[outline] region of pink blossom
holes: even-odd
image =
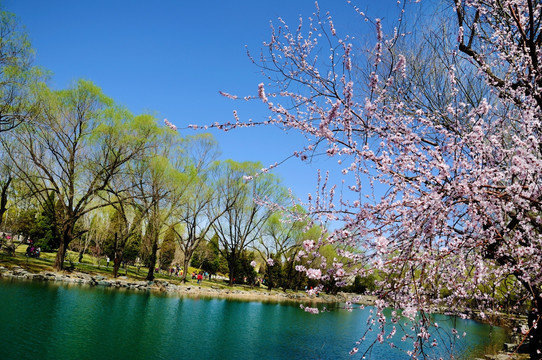
[[[268,97],[267,99],[264,88],[264,84],[262,83],[261,82],[258,86],[258,94],[261,100],[265,103],[269,102],[268,101]]]
[[[345,276],[345,270],[341,268],[341,269],[336,270],[335,273],[335,279],[338,280]]]
[[[305,306],[304,311],[312,314],[319,314],[319,309],[314,307],[315,308],[311,307],[306,307]]]
[[[387,248],[389,243],[388,239],[383,236],[379,236],[375,241],[375,245],[378,252],[381,253],[385,253],[387,252]]]
[[[229,94],[229,93],[224,92],[220,91],[219,90],[220,95],[221,95],[228,98],[233,99],[238,99],[238,96]]]
[[[399,73],[403,79],[406,78],[406,59],[404,55],[400,54],[399,56],[398,54],[398,60],[393,70]]]
[[[177,130],[177,127],[166,119],[164,119],[164,121],[165,125],[172,129],[173,130]]]
[[[322,276],[321,270],[320,269],[316,269],[310,268],[311,269],[307,269],[307,274],[308,278],[313,279],[319,280]]]
[[[306,240],[304,241],[303,242],[303,247],[304,247],[306,251],[310,251],[315,248],[315,244],[314,240]]]

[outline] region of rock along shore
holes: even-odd
[[[317,297],[300,292],[294,293],[275,290],[270,291],[250,289],[224,288],[217,286],[202,286],[191,284],[174,284],[165,280],[157,279],[153,281],[138,281],[122,277],[113,279],[100,275],[94,275],[78,272],[62,273],[52,272],[32,273],[23,268],[16,266],[9,269],[0,265],[0,277],[38,281],[49,281],[72,284],[109,287],[121,289],[166,293],[173,295],[197,297],[214,297],[258,301],[290,301],[320,303],[329,303],[350,301],[359,295],[347,293],[340,293],[336,295],[321,294]],[[374,304],[375,297],[363,296],[357,303],[365,305],[370,305]]]

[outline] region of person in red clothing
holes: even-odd
[[[203,277],[202,273],[200,272],[197,276],[197,283],[200,284],[201,284]]]

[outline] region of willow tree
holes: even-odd
[[[146,261],[149,268],[146,280],[154,280],[154,274],[161,237],[171,223],[171,216],[187,188],[187,179],[193,175],[190,167],[185,166],[186,162],[185,150],[182,145],[183,140],[180,135],[171,130],[162,128],[159,132],[148,138],[148,147],[133,164],[130,171],[133,178],[133,188],[142,209],[145,209],[143,243],[148,256]]]
[[[99,88],[90,82],[81,80],[67,90],[54,91],[42,86],[37,95],[41,104],[39,111],[30,122],[23,123],[1,139],[4,150],[14,161],[16,176],[22,180],[42,204],[46,204],[47,197],[52,193],[58,200],[62,209],[62,216],[59,220],[61,239],[54,266],[57,271],[62,269],[67,248],[71,241],[81,235],[76,230],[76,222],[86,213],[104,205],[94,203],[97,194],[105,189],[110,181],[124,164],[136,156],[145,146],[147,137],[153,128],[140,127],[128,111],[115,105],[111,99],[105,96]]]
[[[274,213],[265,224],[261,236],[253,246],[263,259],[277,259],[282,265],[282,273],[283,277],[280,285],[285,291],[289,288],[296,288],[296,290],[302,276],[295,268],[302,265],[302,260],[307,251],[307,247],[303,244],[312,244],[317,243],[323,232],[319,227],[311,223],[302,207],[298,205],[293,208],[287,209],[283,209]],[[276,264],[269,262],[266,266],[266,272],[269,273]]]
[[[112,274],[114,278],[118,276],[120,267],[125,260],[125,250],[131,247],[135,244],[137,245],[142,233],[142,220],[144,215],[140,207],[134,204],[131,199],[115,197],[109,199],[112,210],[112,214],[109,225],[108,254],[113,260],[113,269]]]
[[[32,67],[33,52],[26,34],[14,15],[4,11],[0,11],[0,134],[14,128],[22,122],[30,119],[37,106],[37,102],[31,90],[34,85],[43,76],[38,68]],[[8,206],[8,196],[14,179],[9,157],[0,150],[0,226]]]
[[[39,69],[32,66],[33,52],[26,34],[14,15],[4,11],[0,11],[0,124],[0,132],[4,132],[12,129],[24,121],[28,121],[36,108],[36,104],[34,96],[32,95],[31,88],[42,75]]]
[[[150,158],[155,145],[154,140],[159,139],[164,139],[164,131],[158,127],[157,121],[153,116],[146,114],[135,117],[133,121],[139,129],[148,129],[143,132],[147,135],[145,147],[135,156],[130,161],[123,164],[107,185],[104,191],[100,192],[100,200],[112,208],[115,216],[111,226],[114,240],[111,253],[113,261],[113,276],[117,277],[120,266],[125,259],[125,251],[131,248],[140,241],[143,225],[154,202],[148,200],[150,195],[143,192],[142,181],[148,179],[141,174],[141,165],[147,162]]]
[[[237,263],[240,259],[243,251],[252,245],[262,235],[263,227],[275,210],[272,206],[265,206],[272,203],[280,204],[285,198],[284,188],[282,188],[277,178],[271,174],[261,174],[251,181],[247,181],[247,174],[256,174],[262,166],[258,163],[227,161],[221,164],[219,181],[217,186],[218,196],[210,214],[214,218],[218,211],[224,213],[211,225],[218,237],[221,253],[227,261],[229,269],[229,284],[233,285]]]
[[[177,183],[177,189],[182,191],[182,195],[176,197],[176,203],[172,205],[174,209],[171,215],[171,219],[175,233],[175,239],[183,255],[183,268],[187,269],[194,253],[201,243],[207,239],[214,224],[232,204],[223,203],[220,209],[214,208],[217,200],[220,196],[216,185],[219,180],[218,164],[215,160],[219,152],[217,143],[209,133],[196,136],[189,136],[184,139],[183,146],[186,150],[185,160],[183,164],[184,169],[178,170],[190,175],[185,178],[185,183]],[[187,271],[183,272],[182,280],[186,282]]]

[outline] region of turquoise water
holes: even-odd
[[[0,359],[240,359],[352,359],[360,357],[347,355],[365,330],[368,309],[349,312],[338,307],[316,316],[303,312],[297,304],[285,304],[208,299],[183,298],[132,291],[120,291],[116,289],[0,279]],[[441,327],[454,326],[461,332],[466,330],[470,335],[455,347],[464,353],[466,348],[485,346],[493,341],[503,341],[504,331],[474,322],[441,316],[438,320]],[[404,352],[384,345],[373,348],[371,359],[408,359]]]

